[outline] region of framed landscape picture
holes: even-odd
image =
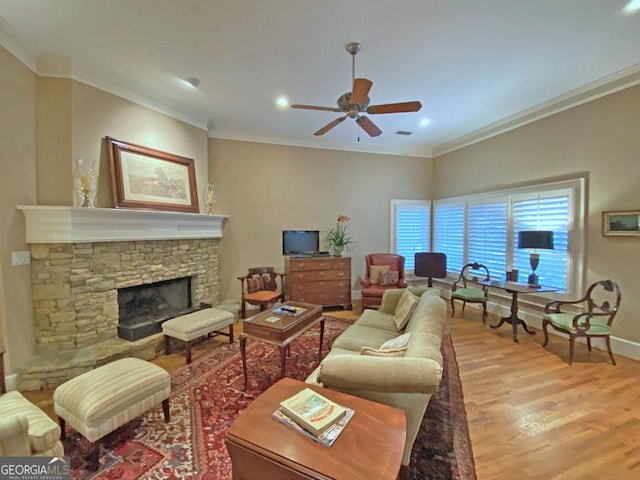
[[[640,236],[640,210],[632,210],[630,211],[608,211],[602,212],[602,227],[604,236]]]
[[[115,208],[124,208],[156,210],[199,213],[194,160],[142,146],[106,137],[111,160],[111,181]]]

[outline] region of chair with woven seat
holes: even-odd
[[[244,320],[246,317],[246,304],[257,305],[260,307],[260,311],[264,311],[269,305],[277,301],[284,302],[284,280],[285,274],[276,272],[273,267],[256,267],[248,269],[248,275],[238,278],[241,282],[242,295],[241,302],[241,315]]]
[[[463,267],[457,280],[451,286],[452,289],[450,301],[453,317],[455,313],[455,309],[454,300],[463,301],[462,310],[463,314],[467,303],[474,303],[481,304],[483,308],[483,312],[482,316],[483,324],[485,324],[487,315],[486,305],[488,300],[488,289],[485,285],[481,288],[473,287],[469,284],[479,281],[490,281],[490,274],[488,268],[480,263],[469,263]]]
[[[587,342],[588,350],[591,351],[591,338],[597,337],[604,338],[612,364],[616,364],[611,348],[610,338],[611,332],[611,326],[621,304],[621,292],[618,285],[610,280],[601,280],[590,285],[584,297],[578,300],[570,301],[551,301],[545,305],[543,321],[543,329],[545,338],[543,346],[548,345],[548,325],[568,335],[570,343],[569,366],[573,362],[575,338],[585,337]],[[567,306],[573,308],[573,312],[567,312]],[[576,309],[581,310],[576,313]]]

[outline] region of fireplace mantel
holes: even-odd
[[[30,206],[17,206],[26,216],[26,243],[72,243],[186,239],[221,238],[224,222],[229,216],[142,210],[107,208],[89,208],[62,206]]]

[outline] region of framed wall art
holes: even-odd
[[[602,212],[602,232],[604,236],[609,236],[640,237],[640,210],[630,210],[626,211],[606,211]]]
[[[125,208],[199,213],[194,160],[154,149],[106,137],[110,158],[112,192],[115,208]]]

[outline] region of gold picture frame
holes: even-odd
[[[629,210],[625,211],[602,211],[602,234],[605,236],[632,237],[640,237],[640,210]]]
[[[106,139],[111,162],[111,183],[115,208],[124,208],[199,213],[194,160],[176,155],[108,137]]]

